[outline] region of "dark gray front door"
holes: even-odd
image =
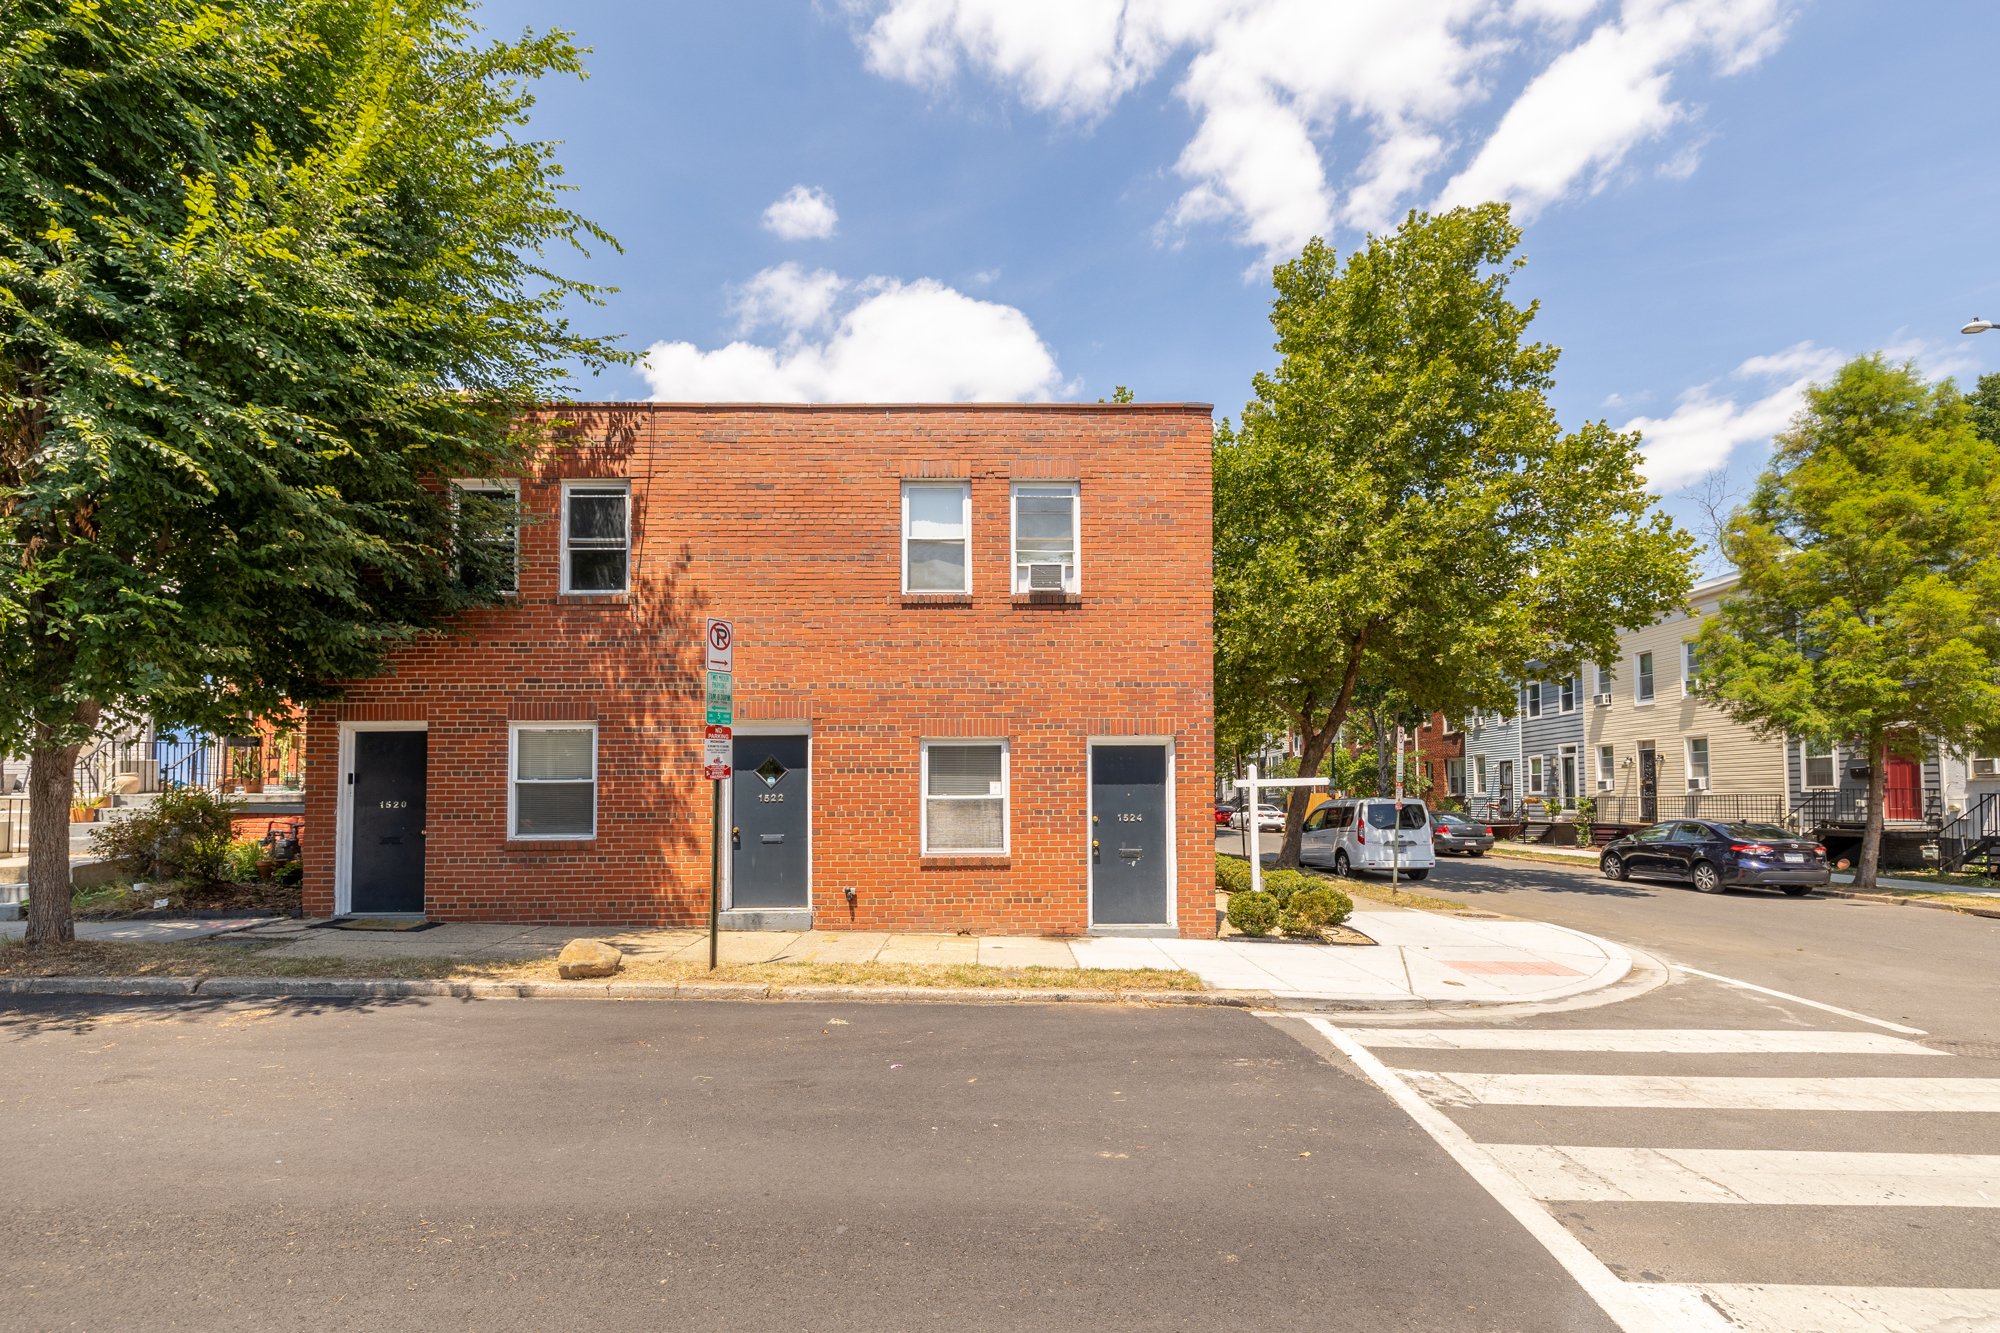
[[[800,908],[809,907],[810,830],[809,825],[809,737],[801,736],[739,736],[734,739],[732,835],[732,906],[737,909]]]
[[[1640,801],[1639,818],[1642,823],[1651,824],[1659,819],[1657,795],[1658,774],[1657,757],[1651,743],[1640,745],[1639,756],[1639,787]]]
[[[353,789],[353,842],[351,850],[350,907],[354,914],[423,912],[424,908],[427,786],[427,732],[420,730],[400,731],[357,731],[354,738]]]
[[[1100,745],[1090,750],[1092,797],[1091,851],[1095,924],[1165,925],[1169,920],[1169,848],[1171,832],[1167,798],[1167,757],[1163,745]]]

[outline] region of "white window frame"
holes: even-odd
[[[1657,684],[1655,671],[1644,669],[1646,664],[1656,657],[1652,652],[1634,654],[1634,706],[1653,706],[1657,697]]]
[[[1546,772],[1546,758],[1541,755],[1528,756],[1528,796],[1545,796]]]
[[[1713,753],[1707,736],[1692,736],[1684,739],[1684,758],[1686,779],[1691,784],[1698,776],[1702,781],[1702,787],[1686,786],[1685,791],[1713,791]],[[1698,743],[1701,747],[1701,761],[1699,774],[1695,760],[1695,748]]]
[[[1446,790],[1449,795],[1462,797],[1466,794],[1465,783],[1465,762],[1462,757],[1446,759]]]
[[[1541,682],[1529,682],[1525,688],[1526,700],[1525,715],[1530,718],[1538,718],[1542,716],[1543,703]]]
[[[1613,669],[1607,666],[1600,665],[1596,667],[1598,689],[1594,692],[1600,696],[1608,696],[1612,693],[1615,676]]]
[[[1596,747],[1597,759],[1596,787],[1599,792],[1614,790],[1616,783],[1616,762],[1615,747],[1610,744],[1601,744]]]
[[[899,582],[904,593],[914,595],[969,595],[972,591],[973,543],[970,483],[945,481],[904,481],[899,496],[899,543],[900,559]],[[965,558],[963,566],[965,573],[964,584],[960,589],[911,588],[908,581],[909,567],[910,520],[908,499],[911,491],[918,488],[944,490],[956,485],[961,494],[961,522],[964,532]]]
[[[920,856],[1003,856],[1011,854],[1011,745],[1009,739],[985,736],[964,738],[928,737],[920,739],[919,794]],[[1002,845],[996,848],[971,849],[955,848],[934,850],[930,847],[928,821],[929,802],[933,800],[952,800],[993,799],[993,793],[983,797],[932,796],[928,790],[930,751],[933,746],[988,746],[999,745],[1001,752],[1001,772],[999,797],[1002,801]]]
[[[563,481],[560,502],[559,590],[562,595],[616,597],[629,595],[633,583],[634,561],[634,539],[630,479],[615,478],[576,478]],[[570,557],[569,502],[572,492],[580,490],[622,490],[625,504],[625,573],[624,586],[618,589],[575,589],[571,587]],[[585,549],[612,549],[607,547]]]
[[[520,490],[520,479],[492,478],[456,478],[451,480],[454,529],[455,533],[461,493],[465,491],[501,491],[508,495],[518,510]],[[519,596],[521,560],[519,524],[510,529],[509,541],[513,556],[513,586],[503,591],[503,595],[511,597]]]
[[[1576,711],[1579,679],[1573,676],[1564,678],[1558,685],[1558,714],[1568,714]]]
[[[1581,791],[1581,756],[1578,745],[1562,745],[1556,758],[1555,772],[1558,795],[1564,809],[1573,809]]]
[[[1982,780],[2000,778],[2000,757],[1972,756],[1968,764],[1968,775],[1970,780]],[[1835,770],[1836,780],[1838,776],[1838,764],[1836,760]]]
[[[1075,481],[1030,481],[1011,484],[1009,499],[1009,587],[1014,594],[1023,594],[1032,591],[1025,583],[1027,564],[1021,560],[1018,542],[1018,503],[1023,491],[1064,489],[1068,492],[1071,503],[1072,547],[1070,560],[1061,591],[1069,595],[1081,592],[1081,508],[1080,483]],[[969,549],[970,529],[968,516],[967,527]]]
[[[1682,641],[1682,677],[1683,697],[1692,697],[1699,683],[1697,646],[1691,641]]]
[[[601,790],[599,755],[600,740],[599,725],[595,720],[567,720],[563,721],[512,721],[508,723],[507,746],[507,836],[509,841],[589,841],[597,837]],[[591,829],[587,834],[522,834],[517,831],[518,749],[518,734],[527,730],[579,730],[588,729],[591,734],[591,763],[589,780],[592,786]]]
[[[1473,776],[1475,790],[1473,794],[1485,797],[1488,793],[1488,782],[1487,755],[1474,755]]]
[[[1810,781],[1810,762],[1815,756],[1810,741],[1800,741],[1800,787],[1801,791],[1834,790],[1838,789],[1840,776],[1839,745],[1831,745],[1817,757],[1828,758],[1830,782],[1823,784],[1815,784]]]

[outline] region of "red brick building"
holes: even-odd
[[[306,764],[310,839],[304,905],[313,914],[419,912],[432,919],[689,926],[706,920],[712,839],[710,784],[701,779],[704,618],[734,621],[735,776],[722,789],[726,918],[730,925],[1077,934],[1091,929],[1213,935],[1210,408],[1204,404],[691,405],[604,403],[566,407],[560,450],[536,476],[462,480],[461,488],[518,494],[517,589],[508,606],[468,617],[457,634],[398,649],[385,676],[352,684],[344,702],[312,712]]]
[[[1434,711],[1413,733],[1415,754],[1418,770],[1428,782],[1425,800],[1435,808],[1440,802],[1461,801],[1465,794],[1465,740],[1462,728],[1456,721],[1447,720],[1444,714]]]

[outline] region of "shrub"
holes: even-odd
[[[1227,918],[1230,924],[1245,935],[1256,937],[1267,935],[1278,920],[1279,910],[1276,898],[1269,893],[1243,891],[1231,896],[1227,911]]]
[[[1294,894],[1311,887],[1317,882],[1314,877],[1293,869],[1274,869],[1265,872],[1264,879],[1264,890],[1277,899],[1281,911],[1286,910]]]
[[[224,873],[230,854],[233,817],[239,809],[202,789],[182,786],[161,793],[150,806],[98,826],[92,834],[93,850],[112,860],[136,879],[153,880],[185,877],[212,883]]]
[[[261,843],[251,839],[238,839],[228,843],[225,861],[225,873],[231,881],[242,883],[258,881],[257,864],[265,853]]]
[[[1218,854],[1216,860],[1216,886],[1219,892],[1230,894],[1249,891],[1251,887],[1251,872],[1248,862],[1240,858]]]
[[[1331,888],[1314,885],[1299,890],[1292,895],[1289,905],[1280,917],[1280,926],[1287,935],[1318,937],[1325,926],[1342,924],[1353,911],[1352,901],[1347,895]]]

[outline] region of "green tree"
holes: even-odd
[[[1595,423],[1564,433],[1546,400],[1559,349],[1522,340],[1536,309],[1506,299],[1519,234],[1503,204],[1412,215],[1391,235],[1373,236],[1343,264],[1319,239],[1274,273],[1278,369],[1259,376],[1239,430],[1222,423],[1215,445],[1216,672],[1220,707],[1238,690],[1281,712],[1304,737],[1304,764],[1315,769],[1341,729],[1364,673],[1426,709],[1511,711],[1514,684],[1532,661],[1558,672],[1615,658],[1619,629],[1645,624],[1681,602],[1692,580],[1692,540],[1656,511],[1638,472],[1637,438]],[[1304,801],[1294,799],[1278,864],[1296,865]]]
[[[562,205],[551,145],[516,140],[537,76],[581,72],[580,52],[561,34],[476,45],[468,0],[15,0],[0,8],[0,543],[0,749],[31,756],[30,944],[70,939],[66,817],[77,746],[103,725],[140,719],[235,730],[252,717],[335,696],[339,681],[377,672],[384,649],[495,598],[493,557],[456,535],[446,477],[504,472],[535,446],[519,424],[524,410],[561,393],[565,361],[596,368],[622,354],[569,330],[560,308],[597,293],[548,269],[543,247],[610,239]],[[483,531],[510,516],[484,511],[463,521]]]
[[[1891,364],[1879,354],[1850,361],[1827,384],[1809,389],[1804,407],[1777,441],[1771,464],[1724,534],[1724,552],[1741,572],[1741,583],[1697,637],[1703,696],[1764,734],[1854,744],[1867,756],[1870,785],[1856,887],[1874,885],[1884,820],[1884,770],[1891,753],[1921,759],[1926,742],[1986,753],[2000,735],[2000,447],[1974,429],[1966,401],[1949,381],[1928,385],[1912,363]]]

